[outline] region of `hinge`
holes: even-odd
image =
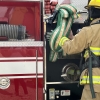
[[[43,87],[43,92],[45,95],[46,91]]]

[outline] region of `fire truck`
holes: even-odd
[[[42,26],[43,22],[42,8],[43,2],[40,0],[1,0],[0,3],[0,66],[0,100],[43,100],[43,53],[43,36],[42,32],[43,30]]]
[[[0,100],[79,100],[81,95],[82,89],[84,87],[78,86],[77,87],[79,80],[77,80],[73,82],[67,81],[66,78],[61,77],[61,75],[65,73],[64,72],[62,73],[63,68],[69,63],[73,63],[77,66],[79,65],[80,57],[75,56],[71,58],[69,56],[65,59],[58,59],[57,62],[53,63],[49,61],[49,57],[50,49],[48,41],[44,38],[43,19],[43,15],[44,1],[42,0],[0,0]],[[77,21],[73,23],[72,29],[74,34],[76,34],[76,31],[84,26],[84,18],[85,20],[87,14],[84,10],[84,6],[87,4],[87,0],[82,1],[80,0],[71,0],[71,4],[73,4],[77,8],[79,12],[82,12],[80,19],[76,20]],[[46,32],[48,32],[53,29],[55,28],[56,24],[48,25],[50,24],[46,23]],[[83,15],[86,14],[85,16]]]

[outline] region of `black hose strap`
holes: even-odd
[[[18,35],[17,39],[20,40],[22,39],[22,28],[19,24],[18,29]]]
[[[89,47],[89,69],[88,67],[89,76],[90,88],[92,96],[92,98],[96,98],[96,96],[94,90],[93,84],[92,73],[92,62],[91,51]]]

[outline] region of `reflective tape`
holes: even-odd
[[[70,40],[66,37],[62,37],[59,43],[60,47],[61,46],[63,45],[65,41]]]
[[[89,80],[89,76],[83,76],[83,78],[81,78],[80,82],[81,86],[83,84],[89,84],[90,83]],[[100,76],[92,76],[93,82],[93,84],[100,84]]]
[[[90,49],[96,56],[100,56],[100,48],[98,47],[90,47]],[[90,51],[86,50],[84,56],[85,58],[89,56],[89,52]]]
[[[90,47],[90,49],[95,55],[100,56],[100,48],[98,47]]]

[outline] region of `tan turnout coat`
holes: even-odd
[[[88,45],[92,46],[93,47],[100,47],[100,24],[96,24],[86,27],[82,28],[82,30],[77,34],[76,34],[72,40],[66,41],[62,47],[65,53],[69,55],[72,54],[80,53],[81,52],[88,47]],[[100,68],[93,68],[93,75],[96,76],[100,76]],[[95,83],[94,88],[95,92],[100,92],[100,85],[96,84]],[[84,70],[82,73],[80,78],[87,73],[87,70]],[[89,90],[90,89],[88,84],[83,87]],[[94,23],[99,20],[100,20],[100,19],[97,19],[92,22],[93,23]]]

